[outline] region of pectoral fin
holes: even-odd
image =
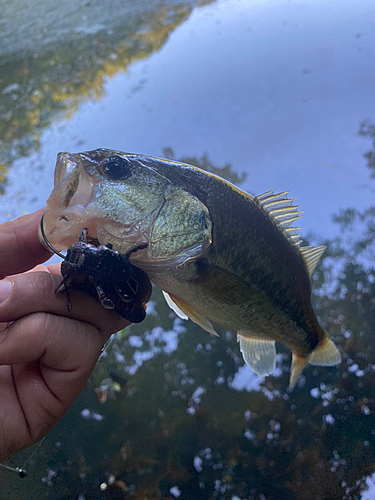
[[[236,335],[240,345],[240,349],[246,364],[252,368],[258,375],[268,375],[274,370],[276,362],[276,355],[275,342],[273,341],[254,338],[251,338],[242,334],[239,330]],[[245,332],[247,336],[247,332]]]
[[[214,329],[210,321],[209,322],[206,318],[196,311],[188,304],[181,299],[164,291],[163,293],[167,303],[171,308],[180,318],[185,319],[189,319],[211,334],[218,336],[217,332]]]

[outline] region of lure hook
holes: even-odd
[[[43,214],[40,221],[39,232],[39,239],[42,245],[48,248],[49,249],[61,258],[65,260],[65,256],[54,248],[48,240],[45,233],[44,228],[43,222],[44,218],[44,214]]]

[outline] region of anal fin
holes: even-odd
[[[247,331],[242,334],[240,330],[237,333],[237,338],[239,342],[241,352],[246,363],[251,368],[259,375],[268,375],[274,370],[276,363],[276,356],[275,341],[259,339],[247,336]]]
[[[181,299],[173,295],[163,291],[163,294],[165,298],[167,303],[171,308],[180,318],[185,319],[189,319],[211,334],[218,336],[217,332],[214,329],[210,321],[192,308],[192,307]]]

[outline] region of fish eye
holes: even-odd
[[[116,155],[117,156],[111,156],[106,159],[102,167],[103,174],[109,178],[115,180],[122,180],[127,178],[131,176],[130,162],[124,158]]]

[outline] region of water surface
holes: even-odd
[[[101,2],[33,2],[6,0],[3,7],[0,28],[4,36],[0,49],[0,188],[0,222],[43,206],[51,188],[57,151],[80,151],[102,147],[186,160],[215,171],[255,195],[271,189],[288,190],[305,211],[302,224],[310,242],[327,242],[326,258],[314,275],[314,304],[324,327],[330,332],[344,355],[339,368],[308,367],[293,393],[286,392],[291,354],[280,346],[276,373],[264,380],[243,365],[234,334],[221,330],[221,338],[212,338],[192,323],[179,320],[166,306],[159,291],[154,292],[147,319],[115,338],[96,368],[91,382],[58,426],[34,452],[26,450],[9,461],[17,467],[27,460],[28,478],[22,479],[0,469],[1,486],[6,498],[103,499],[292,499],[371,498],[370,493],[359,493],[375,470],[374,443],[375,294],[374,239],[375,105],[372,70],[375,65],[375,13],[371,1],[287,1],[129,2],[118,0],[104,9]]]

